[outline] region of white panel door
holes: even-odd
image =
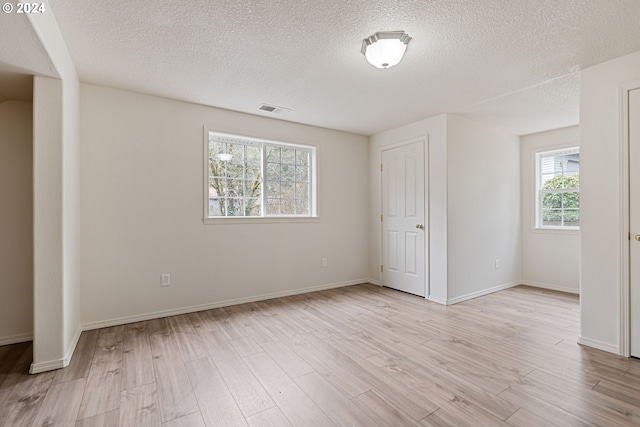
[[[629,251],[630,257],[629,263],[630,269],[630,335],[630,354],[635,357],[640,357],[640,88],[629,92],[629,139],[630,143],[629,150],[629,186],[630,194],[629,205],[630,231],[631,235]]]
[[[425,220],[425,141],[418,141],[410,144],[382,151],[382,266],[382,285],[424,297],[426,293],[426,251],[425,247],[427,228]]]

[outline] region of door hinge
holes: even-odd
[[[628,239],[630,242],[631,236],[630,231],[628,234]]]
[[[379,218],[381,218],[381,222],[383,222],[383,216],[381,213],[381,217]]]
[[[384,272],[383,265],[381,265],[381,270],[379,271]]]
[[[384,165],[380,164],[380,169],[381,173],[383,170],[383,166]]]

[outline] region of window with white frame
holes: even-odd
[[[578,229],[580,224],[579,166],[580,162],[578,146],[564,149],[536,153],[536,224],[536,228],[559,229]]]
[[[315,147],[212,132],[208,132],[206,144],[206,165],[205,218],[252,217],[316,217],[316,192],[315,177],[316,151]]]

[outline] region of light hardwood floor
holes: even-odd
[[[27,374],[32,349],[30,343],[0,347],[0,426],[9,426],[263,426],[376,426],[510,426],[640,425],[640,361],[578,346],[578,300],[576,296],[521,286],[448,307],[438,305],[410,295],[372,285],[359,285],[343,288],[84,332],[69,368],[32,376]]]

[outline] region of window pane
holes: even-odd
[[[578,227],[580,203],[579,196],[579,171],[580,155],[577,147],[537,154],[537,164],[539,180],[537,207],[538,205],[540,210],[537,222],[539,226],[566,227]]]
[[[244,167],[243,163],[226,162],[226,176],[229,178],[243,178],[244,172]]]
[[[295,184],[290,182],[282,182],[281,185],[281,197],[283,198],[287,198],[294,199],[295,197],[294,188],[295,190]]]
[[[542,192],[542,205],[543,209],[558,209],[562,208],[562,193],[548,193]]]
[[[569,210],[564,210],[564,226],[567,226],[576,227],[580,225],[580,214],[579,210],[575,209],[567,209]]]
[[[225,162],[218,160],[214,159],[210,159],[209,166],[209,168],[210,176],[214,177],[221,177],[225,176]]]
[[[296,174],[295,178],[296,182],[309,182],[309,168],[304,166],[296,166]]]
[[[578,188],[579,158],[579,153],[573,153],[571,154],[565,154],[541,156],[539,166],[541,183],[540,181],[541,188],[546,189]]]
[[[295,202],[296,212],[294,212],[298,215],[309,215],[309,205],[308,200],[296,200]]]
[[[305,183],[297,183],[295,189],[296,187],[296,193],[295,195],[296,199],[302,199],[307,200],[309,196],[309,185]]]
[[[227,196],[227,190],[226,179],[224,178],[218,178],[220,179],[216,179],[212,185],[216,191],[216,192],[219,197],[223,197]]]
[[[580,162],[579,157],[579,153],[574,153],[570,154],[563,155],[563,159],[565,171],[564,174],[568,176],[579,173],[579,164]]]
[[[579,174],[577,173],[573,173],[569,175],[565,175],[564,182],[564,188],[579,188]]]
[[[278,198],[280,195],[280,183],[277,181],[268,181],[267,184],[267,197],[270,198]]]
[[[562,194],[562,207],[565,209],[579,209],[580,205],[579,193],[577,192],[568,192]]]
[[[261,199],[255,198],[248,198],[250,199],[246,199],[245,214],[247,216],[261,216],[261,207],[260,205]]]
[[[244,216],[244,211],[243,200],[238,198],[229,198],[225,199],[226,203],[226,216]]]
[[[270,146],[266,146],[266,153],[267,157],[266,161],[269,163],[273,162],[274,163],[280,163],[280,153],[281,151],[279,147]]]
[[[296,150],[296,164],[299,165],[307,166],[311,163],[309,161],[310,156],[310,152],[306,150]]]
[[[246,160],[249,161],[261,163],[262,151],[261,147],[251,146],[246,146]]]
[[[284,181],[290,181],[292,182],[296,179],[294,179],[295,175],[295,166],[286,164],[282,164],[281,167],[281,180]]]
[[[245,178],[249,180],[260,180],[262,171],[262,168],[260,163],[251,162],[247,162],[246,167],[246,176]]]
[[[244,193],[245,197],[250,198],[259,198],[261,195],[261,182],[258,180],[253,181],[251,180],[245,180],[244,183],[245,189]]]
[[[244,160],[244,150],[246,146],[242,144],[228,144],[228,151],[232,156],[231,161],[239,163],[242,163]]]
[[[228,144],[216,141],[210,141],[209,143],[209,147],[210,157],[216,157],[217,154],[226,153],[226,149],[227,145]]]
[[[560,189],[564,188],[563,174],[550,173],[543,177],[543,182],[542,189]]]
[[[266,211],[267,215],[278,215],[280,212],[280,200],[278,199],[267,199]]]
[[[562,210],[543,209],[542,214],[542,224],[545,226],[562,226]]]
[[[266,175],[267,180],[272,181],[279,181],[280,179],[280,165],[278,164],[274,164],[270,163],[268,164],[267,165],[267,177]]]
[[[284,215],[291,215],[295,214],[295,203],[294,199],[290,198],[292,199],[282,199],[281,202],[281,211],[280,213]]]
[[[222,213],[220,207],[220,202],[219,198],[215,197],[210,197],[209,200],[209,216],[218,216],[222,215]]]
[[[296,150],[292,148],[284,148],[284,146],[281,150],[282,155],[281,162],[284,164],[288,164],[292,165],[295,164],[296,160]]]
[[[266,143],[250,138],[210,132],[210,140],[205,143],[208,149],[208,167],[209,193],[205,202],[209,217],[224,216],[302,215],[309,215],[313,205],[310,199],[312,193],[311,170],[314,151],[286,144]]]
[[[239,179],[227,179],[225,189],[225,196],[230,197],[240,197],[244,195],[243,186],[244,188],[244,181]]]
[[[209,197],[218,197],[219,195],[223,195],[224,179],[225,178],[210,178],[209,183]]]

